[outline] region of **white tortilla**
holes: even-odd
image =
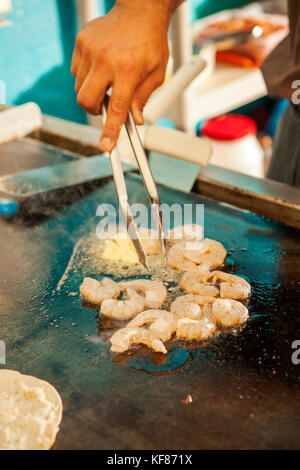
[[[54,387],[47,382],[30,376],[23,375],[16,371],[0,370],[0,450],[49,450],[54,444],[62,417],[63,404],[59,394]]]

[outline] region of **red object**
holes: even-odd
[[[252,59],[246,56],[232,52],[228,51],[217,51],[216,54],[216,61],[219,62],[226,63],[237,66],[245,68],[252,68],[259,67],[260,64]]]
[[[201,130],[203,135],[210,138],[217,140],[236,140],[244,137],[248,135],[257,135],[257,126],[254,120],[246,116],[242,115],[233,114],[229,114],[215,118],[210,120],[204,124]]]

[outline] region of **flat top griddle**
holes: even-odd
[[[66,282],[58,292],[56,288],[68,264],[75,245],[81,237],[94,232],[99,221],[95,214],[99,203],[117,203],[113,181],[109,180],[66,190],[46,198],[33,200],[15,219],[0,219],[0,339],[7,343],[7,365],[0,367],[14,369],[50,381],[60,392],[64,405],[64,416],[55,449],[295,449],[300,447],[299,382],[300,367],[291,361],[293,341],[300,340],[300,238],[297,230],[230,207],[163,187],[159,188],[162,202],[186,204],[205,203],[205,236],[221,241],[229,252],[228,267],[231,272],[244,274],[251,283],[253,291],[249,307],[251,318],[244,328],[233,333],[225,332],[208,342],[189,347],[184,343],[173,345],[164,362],[161,356],[141,348],[130,354],[112,356],[95,311],[82,306],[79,297],[69,296],[70,292],[77,292],[84,275],[78,270],[71,270]],[[130,174],[126,177],[130,201],[147,203],[147,197],[140,179]],[[188,405],[182,403],[189,393],[194,401]]]

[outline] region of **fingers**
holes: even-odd
[[[78,49],[75,49],[73,54],[72,61],[71,70],[71,74],[75,77],[76,77],[78,72],[80,61],[81,55]]]
[[[82,86],[88,74],[90,69],[90,65],[87,59],[85,58],[83,58],[80,63],[76,77],[75,90],[77,94],[79,93]]]
[[[125,81],[123,76],[113,84],[113,91],[110,99],[106,122],[100,138],[99,147],[103,152],[112,150],[117,142],[121,128],[127,117],[130,106],[137,126],[144,124],[143,109],[154,90],[160,86],[164,80],[164,71],[159,68],[153,72],[139,85],[140,81],[137,77]]]
[[[75,78],[77,75],[80,63],[81,57],[80,46],[79,48],[78,43],[76,43],[72,58],[71,73]]]
[[[104,73],[100,74],[95,70],[92,69],[88,74],[82,85],[78,94],[77,100],[78,104],[84,108],[87,112],[93,115],[98,115],[100,111],[101,104],[103,100],[110,81],[109,76]]]
[[[120,78],[114,82],[112,94],[110,98],[106,122],[101,135],[99,145],[100,149],[104,152],[111,151],[116,144],[122,126],[126,120],[133,95],[137,85],[137,78],[127,79],[121,74]]]
[[[82,56],[81,52],[82,50],[83,40],[82,33],[79,33],[77,36],[74,50],[72,60],[71,72],[74,77],[77,77],[78,72],[81,60],[81,56]]]
[[[141,125],[144,123],[143,112],[144,107],[154,90],[162,84],[164,79],[164,72],[159,68],[147,76],[145,80],[140,83],[141,77],[133,76],[124,80],[123,72],[113,83],[113,91],[109,103],[106,122],[101,135],[99,145],[100,149],[104,152],[112,150],[116,144],[122,126],[126,120],[130,106],[131,107],[134,119],[137,125]],[[78,94],[77,103],[89,113],[93,115],[99,114],[101,104],[107,90],[113,81],[105,71],[101,72],[96,68],[89,69],[89,64],[87,60],[81,62],[77,73],[76,88]]]
[[[135,93],[131,106],[132,113],[136,124],[139,125],[143,125],[144,123],[143,110],[150,97],[155,90],[163,83],[165,74],[164,75],[164,71],[159,68],[153,72],[140,84]]]

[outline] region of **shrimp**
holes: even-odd
[[[104,300],[101,306],[100,312],[104,315],[116,319],[129,319],[133,317],[144,310],[145,306],[145,298],[139,295],[133,290],[128,288],[126,289],[128,300],[119,300],[110,299]]]
[[[209,266],[204,264],[199,266],[192,272],[185,273],[181,281],[181,287],[187,292],[194,295],[213,296],[217,297],[220,292],[220,298],[229,298],[239,300],[247,298],[251,292],[251,288],[248,282],[244,279],[240,277],[220,271],[214,271],[210,272]],[[208,284],[209,280],[214,285],[217,281],[221,281],[219,290],[217,287]]]
[[[212,313],[212,309],[211,305],[205,305],[201,318],[197,320],[189,318],[182,318],[177,321],[176,337],[183,338],[192,340],[195,339],[203,339],[211,335],[215,332],[216,328],[216,319]]]
[[[211,274],[213,278],[212,281],[214,284],[217,280],[224,281],[220,283],[220,298],[227,298],[239,300],[242,299],[247,299],[251,292],[251,287],[249,283],[244,279],[240,277],[234,275],[219,271],[213,271]]]
[[[186,247],[186,243],[184,242],[179,242],[175,244],[169,249],[167,256],[168,264],[172,267],[178,270],[183,271],[190,272],[194,271],[197,265],[193,262],[189,260],[184,257],[184,252]]]
[[[183,289],[187,292],[191,294],[203,296],[209,296],[216,297],[219,293],[219,289],[214,286],[210,285],[206,283],[207,279],[209,278],[211,274],[208,265],[202,265],[198,266],[194,272],[186,272],[183,277],[180,284]]]
[[[197,241],[202,239],[203,237],[203,227],[197,224],[187,224],[183,226],[178,226],[174,228],[168,232],[168,240],[169,244],[174,244],[179,242],[183,240],[188,241]]]
[[[167,354],[167,351],[162,341],[152,332],[147,329],[143,328],[124,328],[117,331],[110,339],[112,345],[111,350],[113,352],[122,353],[128,350],[132,344],[144,344],[155,351],[160,353]]]
[[[120,283],[120,287],[127,289],[129,288],[135,290],[139,294],[144,294],[145,302],[145,308],[156,309],[160,308],[167,298],[167,290],[161,281],[156,280],[138,279],[139,280],[125,281]]]
[[[245,323],[249,317],[248,313],[248,309],[241,303],[235,300],[229,299],[217,299],[214,303],[212,307],[212,312],[218,322],[225,326],[232,326]]]
[[[215,268],[223,264],[226,258],[227,253],[224,247],[221,243],[214,240],[209,239],[205,239],[202,243],[197,242],[189,243],[187,247],[183,252],[183,256],[188,260],[198,265],[207,264],[212,268]]]
[[[176,320],[173,314],[167,311],[161,310],[146,310],[138,315],[132,320],[128,323],[127,328],[131,328],[140,327],[146,324],[151,323],[149,330],[153,332],[157,337],[163,341],[169,340],[172,336],[176,329]]]
[[[80,293],[83,298],[92,303],[100,304],[106,299],[113,299],[119,297],[121,292],[119,284],[108,278],[105,278],[100,282],[95,279],[89,278],[85,278],[84,281],[80,287]]]
[[[200,296],[194,295],[188,294],[190,295],[185,295],[177,298],[171,305],[170,310],[175,316],[178,320],[182,318],[187,318],[195,320],[200,320],[202,316],[203,312],[203,306],[213,303],[216,300],[215,297],[205,296]]]
[[[149,229],[145,228],[139,228],[138,231],[140,235],[142,244],[146,254],[149,255],[155,255],[159,253],[160,251],[160,243],[158,233],[154,230]]]
[[[159,318],[153,322],[149,329],[149,331],[150,331],[163,341],[166,341],[170,339],[175,331],[176,331],[176,321],[171,321],[166,317],[162,317],[164,318]]]

